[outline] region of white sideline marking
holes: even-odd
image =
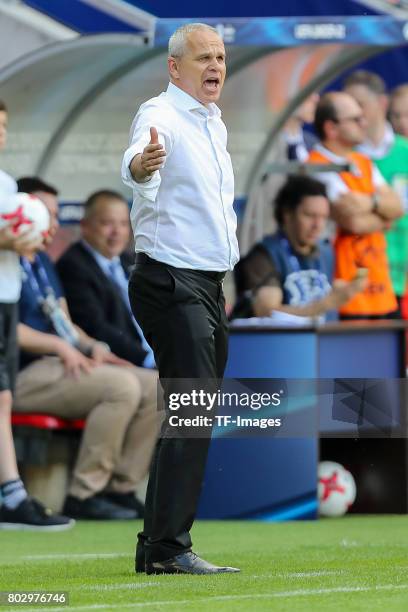
[[[141,583],[125,583],[121,584],[115,583],[115,584],[84,586],[78,587],[77,591],[78,590],[83,591],[83,590],[96,591],[110,591],[126,589],[135,590],[155,586],[163,586],[163,583],[157,582],[143,582]]]
[[[292,577],[296,578],[313,577],[326,576],[335,575],[339,575],[343,572],[340,571],[330,570],[325,571],[323,570],[321,571],[298,572],[283,574],[280,576],[285,577]]]
[[[251,578],[301,578],[310,577],[333,576],[338,576],[344,573],[344,570],[324,570],[320,571],[299,572],[283,573],[278,574],[274,573],[271,573],[251,576]]]
[[[357,542],[358,541],[352,540],[344,539],[340,541],[340,546],[345,547],[357,547],[362,545]]]
[[[65,559],[63,560],[78,559],[86,560],[88,559],[92,560],[100,558],[102,559],[109,558],[130,557],[134,556],[133,553],[81,553],[74,554],[55,554],[33,555],[28,555],[18,558],[21,560],[28,560],[33,561],[40,560],[44,560]]]
[[[192,604],[209,603],[219,601],[229,601],[282,598],[299,597],[337,593],[345,593],[389,590],[404,589],[408,589],[408,583],[401,585],[388,585],[345,587],[339,587],[315,589],[304,589],[292,591],[282,591],[273,593],[237,595],[225,595],[185,600],[166,600],[151,602],[137,602],[126,604],[120,604],[121,609],[134,608],[139,608],[155,606],[179,606],[182,604]],[[79,610],[117,609],[117,604],[114,603],[110,604],[95,604],[83,606],[70,606],[71,610]],[[47,607],[47,612],[66,612],[66,607]],[[25,612],[44,612],[44,607],[39,608],[25,608]]]

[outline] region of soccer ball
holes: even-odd
[[[348,510],[355,500],[356,494],[356,487],[354,479],[350,472],[345,469],[341,464],[330,461],[322,461],[318,467],[318,487],[319,515],[329,517],[336,517],[343,516]]]
[[[28,230],[34,237],[38,235],[46,236],[50,226],[50,215],[44,203],[37,197],[31,194],[19,192],[0,202],[0,228],[9,223],[12,230],[17,235]]]

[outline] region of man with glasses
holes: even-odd
[[[318,173],[318,178],[326,184],[328,196],[331,202],[331,215],[338,227],[335,243],[335,276],[346,281],[352,280],[364,270],[368,281],[365,288],[340,308],[340,316],[344,319],[364,319],[393,318],[397,316],[398,308],[391,282],[384,233],[403,212],[399,197],[386,183],[379,171],[366,156],[353,150],[365,140],[367,124],[361,108],[353,97],[343,92],[329,92],[322,97],[316,109],[315,130],[320,142],[310,154],[309,162],[320,164],[330,163],[348,166],[347,170],[339,173],[332,172]]]
[[[365,141],[359,145],[358,150],[368,156],[376,165],[389,185],[399,194],[403,203],[405,213],[386,234],[388,256],[393,287],[400,304],[407,288],[408,266],[408,139],[394,132],[392,126],[387,120],[387,112],[389,105],[385,82],[379,75],[365,70],[359,70],[350,74],[344,82],[343,89],[355,99],[359,105],[367,120],[368,127]]]

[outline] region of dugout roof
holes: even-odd
[[[7,102],[10,112],[9,146],[2,156],[2,167],[15,176],[35,173],[58,186],[65,201],[82,201],[91,190],[106,187],[120,190],[130,198],[130,193],[120,182],[120,166],[122,154],[127,145],[129,126],[140,103],[164,90],[167,86],[166,45],[169,35],[184,20],[158,19],[152,31],[144,35],[123,33],[79,37],[73,40],[46,46],[0,71],[0,97]],[[262,174],[280,128],[299,103],[312,91],[324,87],[347,68],[390,47],[406,44],[408,23],[383,16],[366,17],[292,18],[266,18],[206,20],[218,28],[227,45],[228,75],[220,105],[229,130],[229,147],[235,169],[237,198],[244,198]]]

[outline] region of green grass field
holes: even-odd
[[[215,563],[236,565],[242,569],[241,574],[212,576],[157,576],[135,575],[133,571],[134,544],[139,522],[113,523],[80,522],[72,531],[54,534],[43,534],[24,532],[0,532],[0,590],[69,591],[69,607],[29,605],[0,608],[10,610],[108,610],[229,611],[256,611],[260,610],[299,611],[331,610],[408,611],[408,516],[374,516],[303,522],[273,523],[247,522],[197,522],[193,530],[194,548],[197,553]]]

